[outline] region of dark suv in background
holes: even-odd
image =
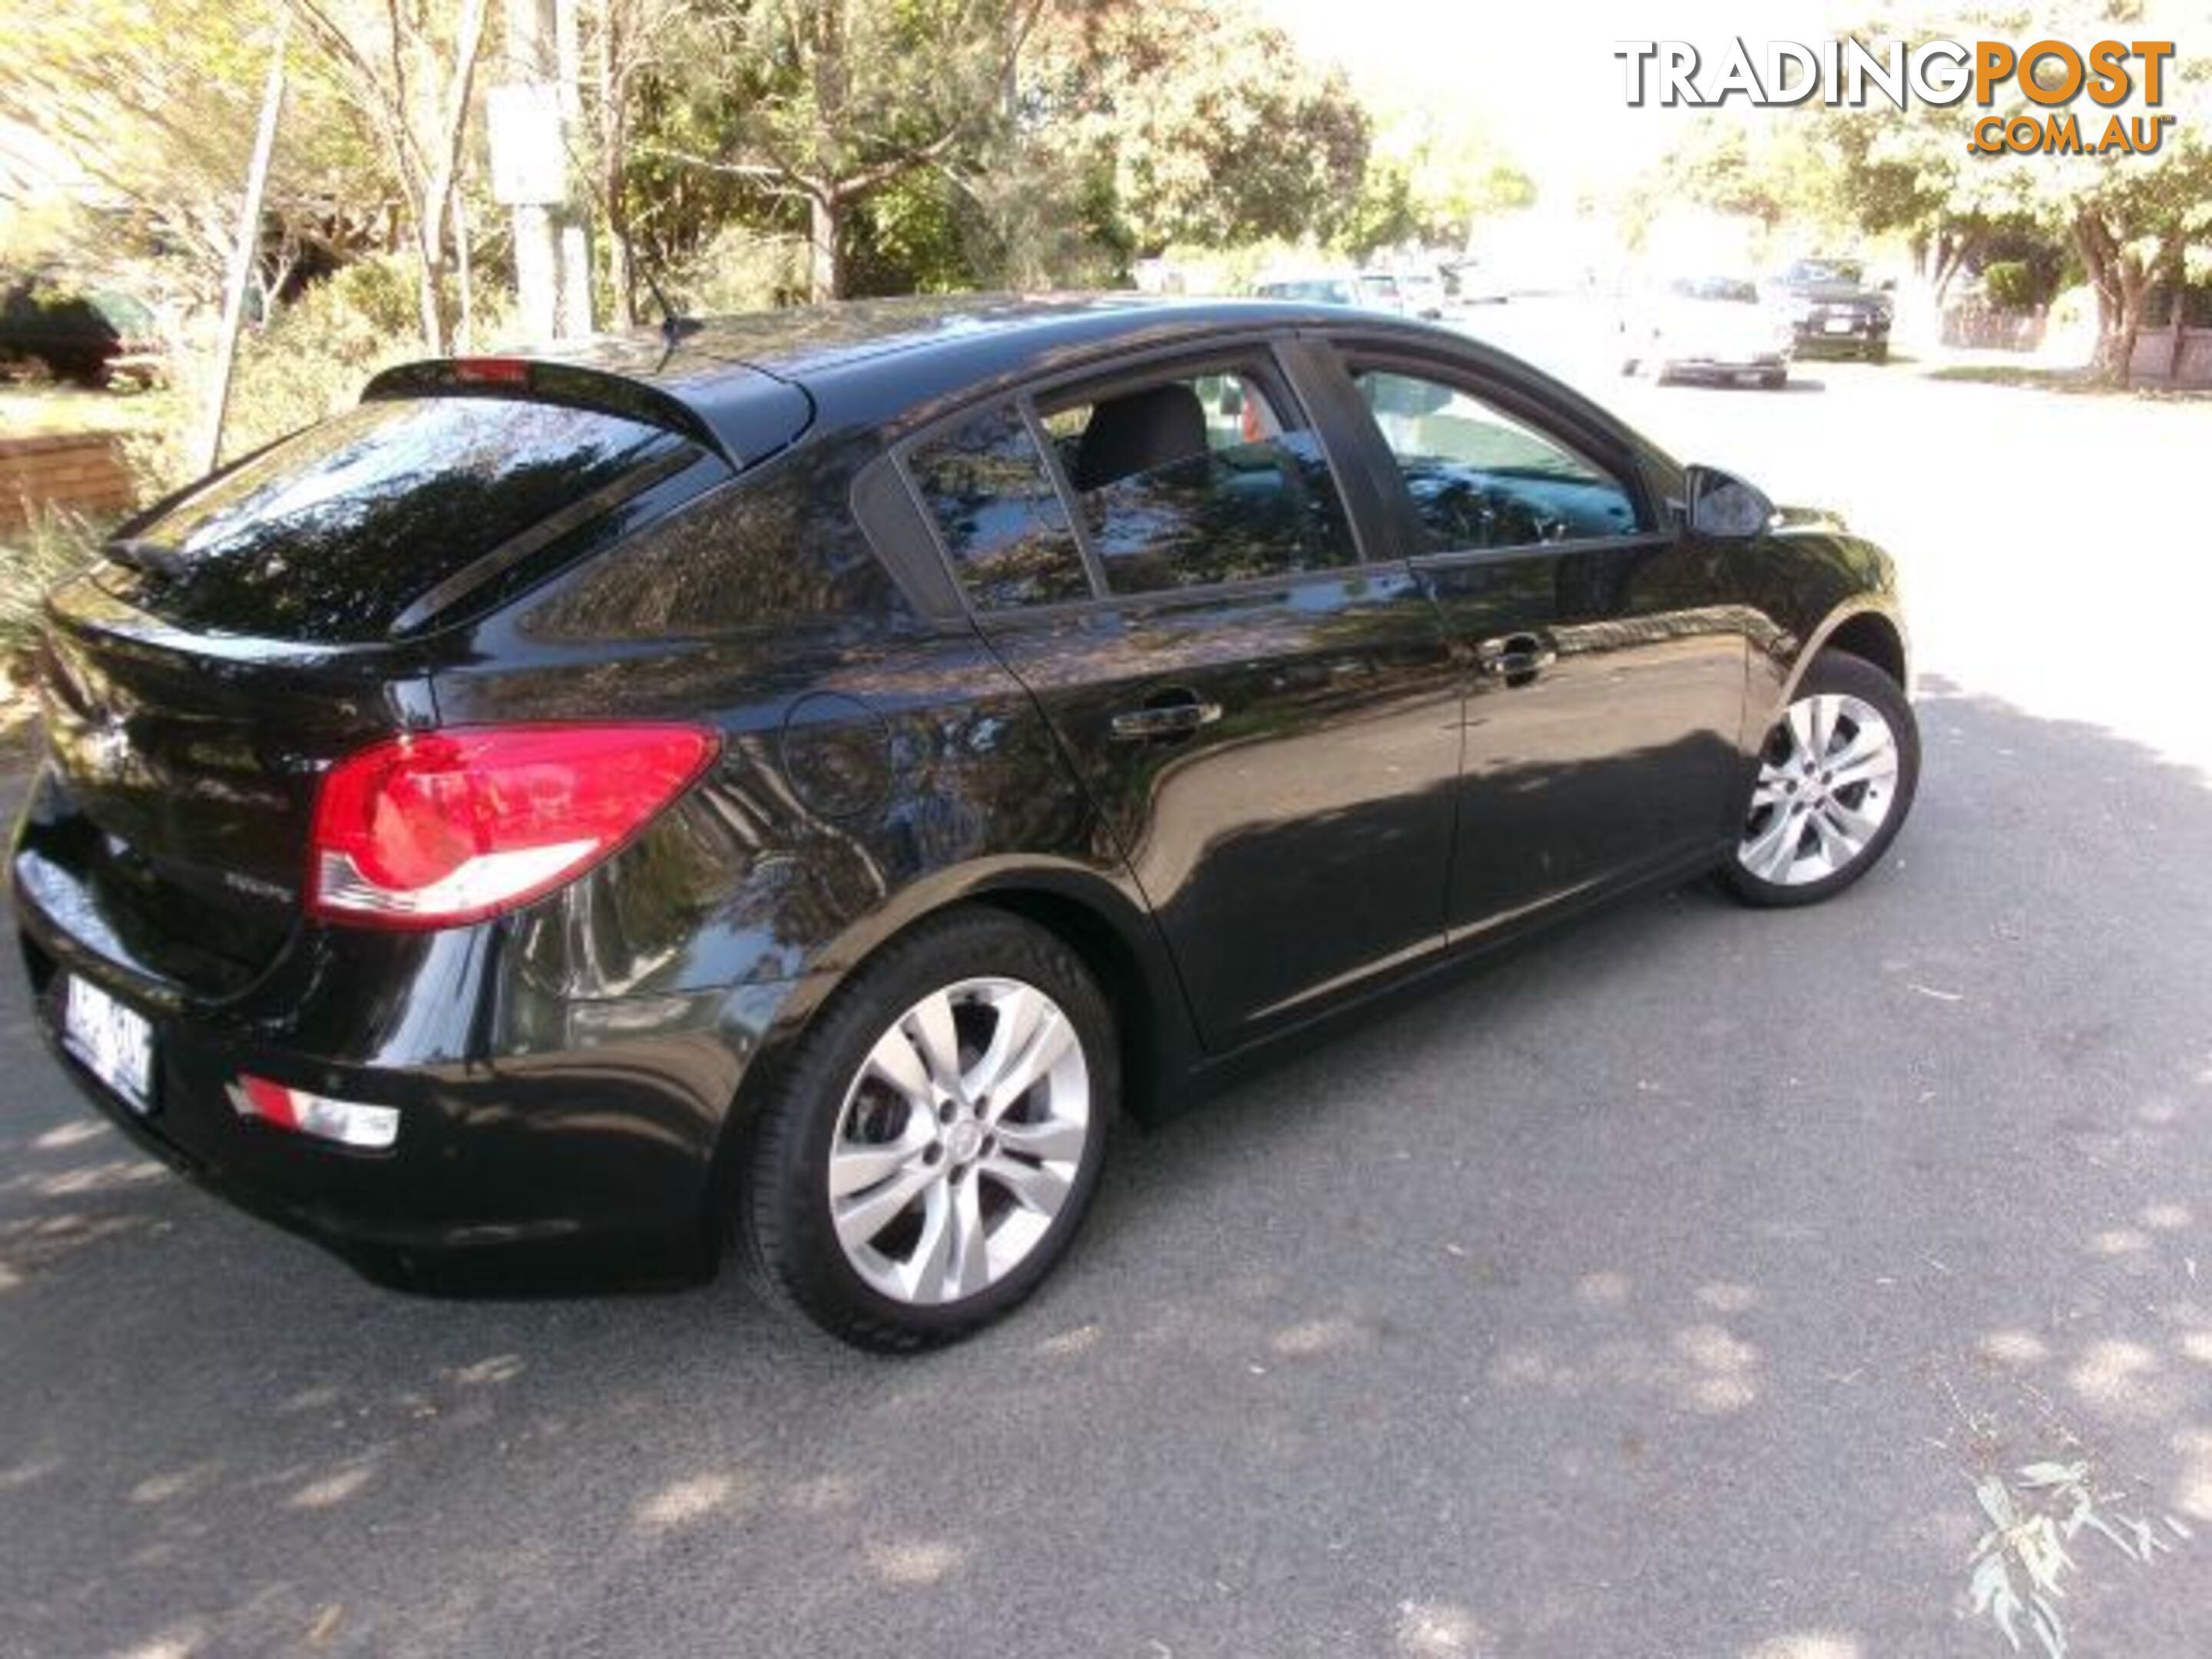
[[[1852,260],[1817,258],[1795,260],[1771,283],[1792,318],[1798,356],[1851,356],[1876,364],[1887,362],[1893,307],[1890,292],[1866,284],[1863,265]]]
[[[50,746],[12,855],[21,945],[45,1026],[73,1078],[142,1145],[238,1200],[402,1283],[469,1284],[489,1266],[681,1277],[712,1271],[727,1230],[768,1284],[842,1337],[884,1347],[947,1340],[1012,1306],[1058,1259],[1091,1197],[1117,1113],[1158,1113],[1281,1039],[1613,896],[1716,870],[1750,903],[1800,904],[1838,892],[1875,863],[1910,808],[1918,758],[1890,561],[1836,524],[1667,456],[1565,386],[1453,333],[1329,306],[959,300],[799,312],[599,345],[570,359],[435,361],[383,374],[357,408],[240,461],[127,524],[96,565],[51,595],[43,665]]]

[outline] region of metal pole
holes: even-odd
[[[576,208],[572,183],[570,202],[558,216],[558,331],[564,337],[583,337],[592,332],[592,264],[587,222]],[[580,45],[577,0],[552,0],[556,68],[564,148],[574,143],[581,123],[580,79]]]
[[[289,13],[279,11],[275,43],[227,282],[227,289],[201,444],[196,459],[200,472],[212,471],[218,464],[239,332],[242,321],[246,290],[259,252],[262,207],[283,94]]]

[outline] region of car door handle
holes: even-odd
[[[1134,710],[1125,711],[1111,717],[1110,730],[1116,740],[1140,741],[1189,733],[1220,719],[1223,711],[1218,703],[1202,700],[1191,694],[1176,694]]]
[[[1480,641],[1475,648],[1478,672],[1503,679],[1510,685],[1525,684],[1556,661],[1556,652],[1537,635],[1521,633]]]

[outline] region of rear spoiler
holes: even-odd
[[[465,357],[415,362],[391,368],[373,377],[362,392],[362,401],[436,397],[482,396],[553,403],[612,415],[678,434],[697,442],[739,471],[749,459],[736,455],[696,410],[666,392],[633,379],[569,363],[517,357]]]

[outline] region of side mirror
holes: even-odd
[[[1721,539],[1747,539],[1764,534],[1776,517],[1776,507],[1765,494],[1742,479],[1716,468],[1693,465],[1686,470],[1686,527],[1692,536]]]

